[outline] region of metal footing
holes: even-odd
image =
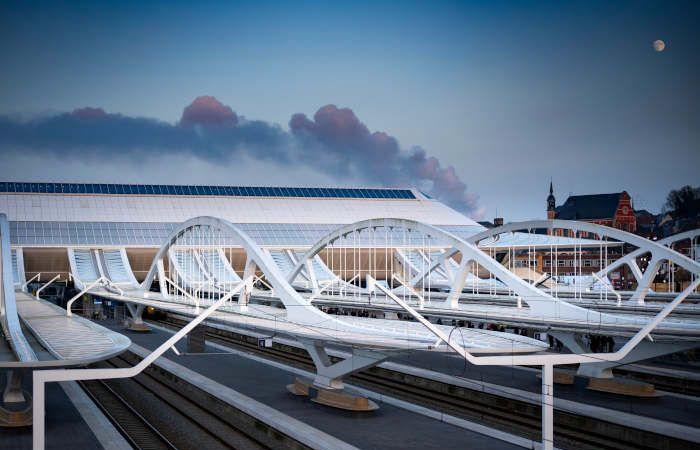
[[[142,322],[136,322],[133,320],[128,320],[128,323],[126,328],[131,331],[140,332],[148,332],[151,330],[150,328],[146,323]]]
[[[141,332],[145,332],[150,331],[150,327],[143,322],[142,315],[145,308],[143,304],[135,305],[130,303],[126,303],[126,306],[132,318],[127,319],[127,329],[132,331]]]
[[[18,403],[0,403],[0,427],[19,427],[32,426],[33,420],[32,398],[30,393],[26,391],[23,391],[24,402]]]
[[[313,402],[339,409],[358,412],[373,411],[379,408],[377,404],[365,397],[352,394],[342,389],[332,389],[316,386],[309,380],[296,378],[293,384],[287,385],[287,390],[294,395],[310,397]]]

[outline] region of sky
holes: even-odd
[[[10,181],[48,181],[239,184],[250,185],[415,186],[474,218],[505,217],[506,221],[544,218],[550,178],[559,204],[569,195],[629,191],[637,208],[659,212],[670,189],[700,183],[700,2],[497,2],[281,2],[1,2],[0,10],[0,179]],[[651,44],[657,39],[665,40],[666,50],[657,53]]]

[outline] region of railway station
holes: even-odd
[[[1,316],[0,367],[3,371],[0,434],[4,446],[20,449],[236,448],[387,449],[422,448],[663,449],[700,448],[700,378],[695,351],[700,345],[700,229],[652,240],[615,228],[582,221],[554,219],[509,223],[487,228],[417,189],[99,184],[0,182]],[[674,275],[674,283],[654,284],[662,271]],[[622,273],[629,279],[623,290],[612,282]]]

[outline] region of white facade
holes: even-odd
[[[10,193],[0,194],[0,213],[6,213],[10,221],[108,222],[158,222],[179,223],[196,216],[215,216],[237,223],[247,223],[346,224],[377,217],[400,217],[436,225],[474,226],[477,230],[483,228],[472,220],[436,200],[429,199],[414,190],[415,199],[368,199],[235,197],[213,196],[122,195]]]

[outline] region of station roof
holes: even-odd
[[[481,228],[478,224],[463,214],[436,200],[427,198],[418,191],[409,189],[347,188],[309,188],[206,186],[129,185],[0,182],[0,212],[6,213],[10,221],[37,222],[173,223],[180,223],[196,216],[216,216],[235,223],[322,224],[346,224],[379,217],[398,217],[436,225],[460,225]]]
[[[308,247],[340,226],[373,218],[392,217],[413,220],[439,227],[464,239],[484,230],[483,226],[448,206],[413,189],[343,188],[318,188],[157,185],[0,182],[0,211],[9,217],[11,242],[13,246],[42,247],[88,246],[158,247],[178,224],[197,216],[212,216],[225,219],[237,225],[260,245],[278,247]],[[538,245],[569,245],[577,241],[566,238],[548,236],[535,238]],[[527,245],[512,237],[501,237],[500,241],[490,243],[492,247]]]
[[[212,196],[255,197],[319,198],[389,199],[416,199],[411,189],[371,188],[300,187],[242,186],[198,185],[161,185],[127,184],[64,183],[42,183],[0,182],[0,193],[78,194],[125,195]]]

